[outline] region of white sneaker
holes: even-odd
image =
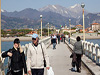
[[[75,67],[73,67],[72,70],[75,71]]]

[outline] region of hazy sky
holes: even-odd
[[[69,7],[74,5],[77,4],[85,3],[86,7],[85,5],[85,9],[89,11],[90,12],[100,12],[100,0],[1,0],[1,8],[8,11],[16,11],[14,10],[18,11],[22,10],[26,8],[30,8],[37,9],[41,8],[50,4],[51,5],[60,5],[65,7]]]

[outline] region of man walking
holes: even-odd
[[[56,35],[53,35],[52,40],[53,45],[53,49],[56,49],[57,39]]]
[[[60,35],[59,33],[57,39],[58,37],[58,44],[60,44]]]
[[[38,34],[33,34],[32,37],[32,43],[29,44],[29,47],[27,53],[27,68],[29,75],[44,75],[44,58],[46,62],[46,69],[49,69],[50,64],[49,61],[49,57],[47,53],[46,48],[44,44],[45,43],[41,43],[40,45],[39,41]]]

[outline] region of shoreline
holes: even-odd
[[[5,41],[9,42],[14,41],[15,38],[19,38],[21,42],[22,41],[32,41],[32,37],[4,37],[6,38],[2,37],[1,36],[1,41],[3,42],[7,42]],[[89,39],[91,40],[100,39],[100,36],[96,37],[98,36],[91,36],[93,37],[89,36],[86,36],[86,40],[90,40]],[[71,37],[75,38],[77,37],[73,36]],[[83,39],[82,35],[81,38]],[[43,38],[45,38],[44,36]]]
[[[32,41],[32,37],[4,37],[6,38],[2,37],[1,36],[1,41],[4,42],[9,42],[14,41],[15,38],[19,38],[21,42],[22,41]],[[43,36],[43,40],[45,38],[47,38]]]
[[[9,42],[14,41],[15,38],[19,38],[21,42],[22,41],[31,41],[32,40],[31,37],[4,37],[6,38],[2,37],[1,40],[3,42],[7,42],[5,41]]]

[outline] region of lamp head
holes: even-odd
[[[40,19],[41,18],[44,16],[40,15]]]
[[[82,2],[81,7],[84,8],[85,6],[84,2],[83,4]]]
[[[68,20],[71,21],[71,19]]]

